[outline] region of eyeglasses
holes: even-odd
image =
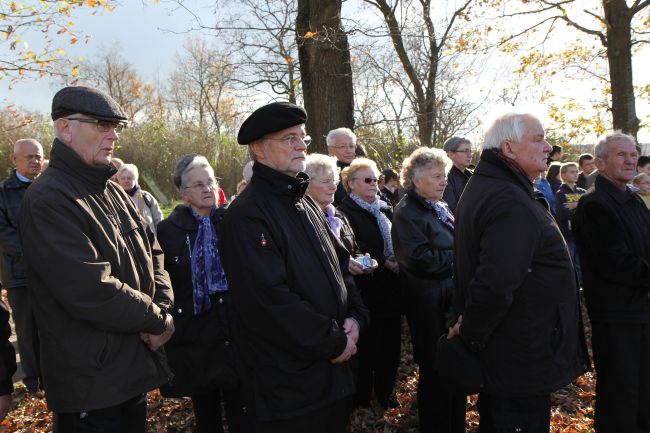
[[[470,155],[472,154],[472,150],[471,149],[468,149],[464,150],[455,150],[451,152],[458,153],[464,153],[468,155]]]
[[[329,179],[319,179],[318,182],[324,185],[332,185],[336,186],[338,185],[340,181],[339,180]]]
[[[280,141],[284,142],[287,146],[293,147],[297,146],[299,143],[303,143],[307,148],[311,144],[312,140],[310,136],[308,136],[301,138],[295,135],[290,135],[289,137],[277,139],[273,138],[265,138],[268,140],[276,141]]]
[[[192,185],[186,186],[185,185],[184,189],[192,189],[196,191],[202,191],[208,188],[208,190],[212,191],[217,189],[218,185],[215,181],[211,181],[207,183],[205,183],[199,182]]]
[[[365,178],[355,178],[358,179],[363,180],[366,184],[377,183],[379,179],[371,177],[367,177]]]
[[[106,133],[114,129],[116,133],[120,133],[123,130],[124,126],[122,123],[119,123],[102,120],[91,118],[66,118],[69,120],[74,120],[83,123],[92,123],[96,124],[97,130],[101,133]]]
[[[352,150],[354,150],[356,149],[356,145],[354,144],[342,144],[344,145],[339,145],[331,146],[338,149]]]

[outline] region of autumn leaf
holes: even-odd
[[[317,32],[314,32],[308,31],[304,36],[305,39],[309,39],[315,37],[317,34]]]

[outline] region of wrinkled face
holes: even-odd
[[[562,181],[566,183],[570,183],[572,184],[577,182],[579,171],[578,173],[578,168],[573,166],[571,166],[567,168],[563,175],[562,173],[560,176]]]
[[[35,179],[40,173],[42,169],[43,157],[43,150],[40,144],[31,140],[23,141],[16,147],[11,159],[18,172],[22,175],[30,179]]]
[[[447,177],[445,171],[445,166],[431,165],[421,170],[418,176],[413,179],[413,183],[415,187],[415,191],[424,198],[431,200],[435,202],[441,200],[445,188],[447,184]]]
[[[350,192],[358,196],[367,202],[372,203],[376,200],[378,175],[369,168],[360,168],[355,172],[353,177],[349,181]]]
[[[622,188],[634,178],[637,160],[639,156],[636,147],[632,141],[626,138],[620,138],[612,140],[608,144],[608,150],[606,159],[596,157],[596,164],[600,173]]]
[[[251,144],[253,152],[255,152],[258,162],[285,174],[294,177],[299,173],[305,170],[306,164],[306,154],[307,146],[303,140],[306,136],[304,123],[269,134],[262,139]]]
[[[185,205],[189,206],[199,214],[204,215],[208,214],[213,207],[217,205],[217,193],[218,185],[211,172],[206,167],[197,167],[192,169],[184,175],[182,190],[182,198]]]
[[[584,160],[581,168],[585,175],[588,175],[592,173],[595,169],[596,168],[594,159],[589,159],[591,160]]]
[[[538,177],[539,173],[547,168],[546,164],[548,155],[552,148],[546,140],[544,130],[541,124],[537,119],[528,116],[523,118],[524,132],[521,142],[507,141],[502,144],[502,148],[507,156],[513,159],[531,180]]]
[[[98,166],[109,165],[111,161],[115,144],[119,137],[117,131],[112,128],[108,131],[103,133],[99,131],[95,123],[84,123],[66,118],[59,118],[56,122],[62,141],[78,154],[83,161],[89,165]],[[92,117],[79,114],[70,117],[91,119]]]
[[[118,176],[117,179],[119,184],[125,191],[129,191],[133,189],[136,183],[135,175],[127,170],[123,170]]]
[[[457,168],[461,169],[461,171],[467,169],[471,162],[472,156],[471,148],[471,144],[465,142],[458,146],[458,150],[446,152],[447,154]]]
[[[335,176],[331,170],[325,170],[311,178],[307,192],[308,195],[312,197],[317,204],[323,209],[333,202],[338,183],[338,176]]]
[[[355,152],[356,146],[352,138],[344,135],[336,135],[334,143],[332,146],[328,146],[328,151],[330,155],[336,157],[338,161],[349,164],[354,160],[356,156]]]

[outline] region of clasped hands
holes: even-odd
[[[165,321],[165,330],[162,334],[156,335],[148,333],[140,333],[140,337],[143,342],[148,346],[150,350],[155,351],[157,350],[167,342],[170,340],[175,330],[172,316],[167,313]]]
[[[356,343],[358,342],[359,334],[359,326],[356,320],[352,318],[346,318],[343,326],[347,339],[347,343],[345,349],[339,356],[335,358],[330,360],[331,363],[336,364],[342,363],[348,361],[351,357],[357,353],[357,348]]]

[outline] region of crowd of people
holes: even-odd
[[[145,433],[146,429],[146,394],[156,388],[168,398],[191,397],[197,432],[266,433],[345,433],[352,409],[377,404],[385,409],[395,407],[395,382],[400,361],[402,317],[406,317],[418,370],[417,404],[420,432],[465,432],[466,394],[478,392],[479,433],[549,432],[551,394],[591,368],[580,305],[582,287],[592,329],[592,345],[596,378],[595,432],[649,433],[650,418],[650,157],[641,155],[634,138],[616,130],[601,137],[592,154],[582,154],[577,162],[563,162],[562,147],[548,145],[542,123],[530,113],[508,113],[497,118],[487,129],[475,167],[471,141],[451,136],[441,149],[419,147],[398,168],[380,168],[361,150],[355,133],[347,128],[332,129],[326,138],[328,155],[307,152],[311,140],[306,132],[307,112],[293,103],[277,102],[259,107],[242,124],[237,138],[252,158],[228,204],[209,161],[203,155],[187,154],[178,161],[171,177],[182,202],[165,219],[154,196],[140,187],[138,167],[112,157],[127,116],[117,102],[100,90],[68,86],[55,94],[52,105],[55,138],[46,171],[42,146],[32,138],[16,141],[11,159],[16,169],[0,186],[0,275],[12,309],[27,391],[44,389],[55,432]],[[16,366],[6,308],[0,308],[0,418],[9,410]]]

